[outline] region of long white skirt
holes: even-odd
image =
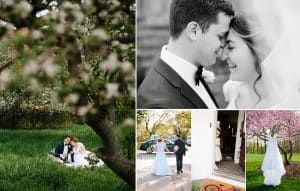
[[[168,165],[166,156],[164,152],[160,152],[156,154],[156,157],[153,163],[152,170],[152,174],[160,176],[165,176],[172,175],[171,171]]]
[[[278,147],[276,138],[270,138],[267,145],[267,150],[264,159],[261,169],[265,178],[264,180],[264,184],[267,185],[277,186],[281,184],[281,178],[285,173],[286,172],[284,168],[283,162]]]

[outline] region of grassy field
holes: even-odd
[[[88,150],[93,151],[101,145],[101,142],[99,138],[89,127],[82,125],[75,125],[67,129],[25,130],[0,130],[0,191],[16,191],[20,190],[25,191],[36,191],[40,190],[45,191],[77,191],[75,190],[86,191],[103,190],[107,191],[114,190],[123,191],[132,189],[109,169],[105,166],[97,169],[76,169],[67,167],[59,163],[52,161],[47,155],[50,150],[55,147],[58,143],[62,142],[63,138],[66,134],[77,136],[80,141],[83,142]]]
[[[257,169],[262,165],[264,155],[260,154],[247,154],[246,179],[247,187],[247,191],[293,191],[300,190],[300,179],[298,178],[290,178],[283,176],[281,180],[281,185],[280,185],[276,187],[263,185],[264,178],[263,174]],[[300,154],[294,154],[292,161],[296,161],[300,162]]]

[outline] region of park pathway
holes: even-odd
[[[151,174],[152,164],[155,158],[155,154],[147,154],[143,152],[139,152],[137,155],[137,191],[159,191],[163,190],[174,191],[190,191],[191,189],[191,150],[190,148],[186,155],[183,159],[183,174],[176,174],[176,161],[174,153],[167,153],[167,159],[173,175],[171,176],[155,176]]]

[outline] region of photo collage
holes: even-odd
[[[296,191],[300,190],[300,55],[298,49],[300,42],[300,0],[294,0],[126,0],[40,0],[0,0],[0,191]]]

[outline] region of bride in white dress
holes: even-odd
[[[261,169],[263,172],[265,178],[264,180],[264,184],[267,185],[277,186],[281,184],[281,178],[285,173],[286,172],[284,168],[283,162],[281,157],[277,143],[277,139],[274,135],[274,137],[269,136],[268,140],[266,153],[264,159]]]
[[[78,140],[76,137],[72,137],[70,143],[72,146],[73,147],[74,161],[72,164],[72,166],[78,167],[82,167],[87,166],[89,165],[89,161],[84,158],[86,158],[88,154],[86,150],[84,145],[80,142]]]
[[[248,3],[253,4],[255,14],[247,15],[239,15],[232,20],[231,27],[227,40],[227,44],[223,54],[223,59],[228,63],[230,70],[230,80],[224,84],[223,91],[226,99],[229,103],[227,109],[272,108],[287,108],[291,109],[300,107],[300,78],[298,74],[300,69],[299,61],[300,57],[298,50],[300,39],[299,35],[300,29],[299,25],[300,17],[299,11],[295,8],[294,4],[299,4],[299,1],[294,0],[282,1],[277,0],[267,1],[262,1],[254,0]],[[265,4],[272,6],[273,13],[272,17],[266,13],[255,12]],[[245,4],[246,8],[251,9],[251,6]],[[273,25],[278,28],[273,28],[269,25]],[[274,21],[270,21],[273,17]]]
[[[229,34],[227,38],[227,43],[223,54],[223,58],[228,64],[230,71],[230,80],[225,83],[223,87],[223,90],[225,98],[229,103],[227,107],[229,109],[244,108],[242,109],[251,108],[267,108],[273,103],[269,103],[269,95],[267,91],[260,91],[265,89],[266,86],[262,80],[263,73],[262,75],[261,63],[268,53],[268,49],[259,45],[263,44],[262,39],[258,34],[253,33],[250,26],[250,21],[246,19],[246,15],[238,15],[232,19]]]
[[[156,157],[153,163],[152,170],[152,174],[160,176],[165,176],[172,175],[170,168],[169,168],[165,152],[165,150],[168,150],[165,143],[160,139],[159,139],[156,145],[156,150],[157,152]]]
[[[215,158],[215,162],[218,162],[220,162],[222,160],[222,156],[221,149],[220,150],[221,143],[220,138],[221,130],[222,129],[218,128],[216,130],[216,149]],[[216,164],[216,163],[215,164],[215,170],[218,170],[218,168]]]

